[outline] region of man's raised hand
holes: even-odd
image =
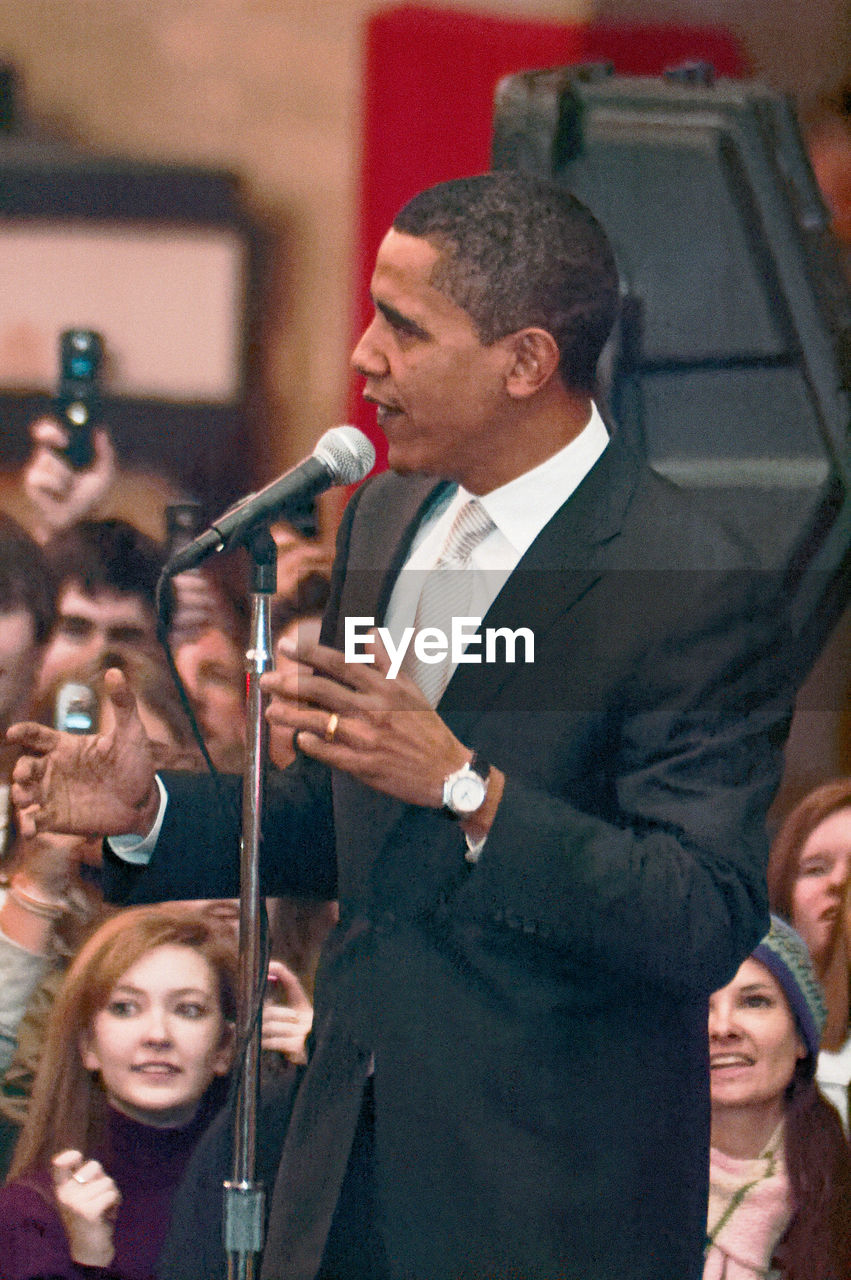
[[[415,805],[441,808],[444,776],[463,765],[472,753],[456,738],[411,679],[404,675],[389,679],[390,659],[378,635],[374,635],[374,664],[349,664],[338,650],[310,642],[290,647],[290,656],[301,665],[264,674],[261,683],[270,700],[266,714],[271,726],[290,736],[300,751],[347,773],[376,790]]]
[[[36,723],[20,723],[9,728],[7,740],[22,751],[13,769],[11,799],[17,810],[19,828],[24,837],[47,831],[92,835],[147,834],[155,820],[159,803],[152,747],[138,716],[135,698],[122,673],[113,669],[106,674],[105,686],[114,714],[114,725],[108,732],[95,735],[78,735],[61,732]]]

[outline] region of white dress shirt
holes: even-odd
[[[572,441],[542,463],[479,499],[496,526],[471,554],[469,571],[475,574],[470,616],[484,617],[505,582],[535,538],[576,489],[601,456],[609,441],[608,432],[595,404],[588,423]],[[407,559],[392,592],[385,623],[396,646],[405,627],[413,625],[424,574],[436,565],[458,509],[473,496],[459,485],[428,515],[416,534]],[[130,863],[145,865],[150,859],[163,823],[167,802],[166,790],[158,777],[160,808],[152,830],[146,837],[127,836],[113,837],[108,843],[116,854]]]
[[[496,490],[477,498],[496,526],[473,550],[468,571],[475,575],[469,616],[484,617],[503,585],[540,532],[573,493],[603,453],[608,441],[608,432],[596,406],[592,405],[591,417],[583,430],[556,454]],[[404,628],[413,624],[425,574],[436,565],[458,511],[473,495],[459,485],[445,494],[442,502],[429,513],[415,536],[411,549],[390,597],[385,623],[395,645],[399,644]]]

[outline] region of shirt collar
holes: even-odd
[[[603,453],[609,441],[609,434],[596,405],[592,403],[591,417],[583,430],[559,451],[540,464],[479,499],[499,530],[519,554],[523,554],[545,526],[579,486]],[[452,505],[460,505],[472,496],[460,486]]]

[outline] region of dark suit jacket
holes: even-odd
[[[263,853],[266,893],[308,889],[340,896],[342,920],[326,946],[316,986],[316,1044],[296,1105],[277,1181],[263,1277],[305,1280],[315,1273],[345,1164],[370,1058],[374,1054],[377,1166],[387,1253],[398,1280],[690,1280],[701,1275],[708,1146],[707,994],[727,981],[767,927],[764,814],[776,784],[790,705],[779,662],[784,636],[778,601],[735,542],[702,518],[691,499],[637,464],[616,438],[584,482],[536,540],[491,608],[485,625],[533,628],[535,663],[459,666],[438,709],[459,738],[507,774],[504,797],[478,866],[468,866],[458,825],[439,811],[404,805],[304,759],[270,783]],[[357,491],[342,525],[326,636],[341,645],[345,614],[383,617],[392,584],[434,485],[385,474]],[[136,898],[235,893],[236,852],[224,853],[221,820],[204,783],[169,775],[170,802],[160,845],[147,872],[112,872]]]

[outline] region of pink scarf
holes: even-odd
[[[783,1153],[783,1129],[781,1124],[758,1159],[732,1158],[713,1147],[710,1153],[710,1188],[706,1250],[703,1280],[768,1280],[778,1274],[770,1266],[773,1253],[789,1222],[791,1215],[790,1191]]]

